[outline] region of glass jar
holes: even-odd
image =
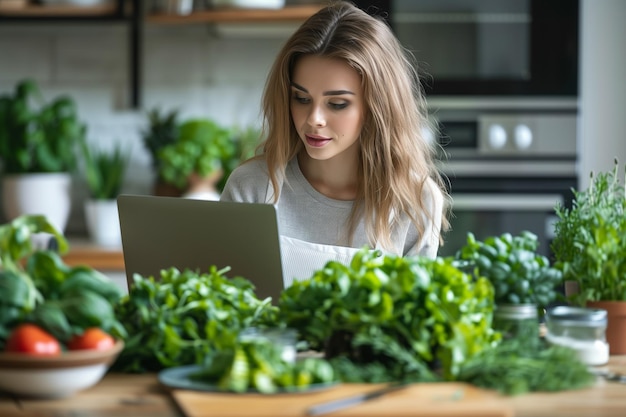
[[[533,304],[506,304],[502,305],[497,305],[494,312],[493,328],[502,334],[503,339],[508,339],[520,337],[526,338],[530,336],[535,337],[539,337],[539,328],[537,306]]]
[[[609,346],[606,340],[607,310],[564,306],[559,306],[548,310],[546,314],[546,325],[547,329],[546,340],[550,343],[565,346],[575,350],[583,363],[590,365],[602,365],[607,363],[609,358]]]
[[[238,339],[241,341],[262,340],[269,341],[281,351],[281,357],[285,362],[294,363],[296,359],[296,353],[297,334],[294,329],[284,328],[263,328],[251,327],[242,330],[238,335]]]

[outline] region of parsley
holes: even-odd
[[[588,189],[581,191],[574,191],[574,198],[571,209],[560,206],[556,208],[558,219],[555,225],[555,237],[551,246],[555,255],[556,266],[562,269],[564,279],[579,283],[579,292],[572,300],[583,306],[586,301],[626,301],[626,236],[626,199],[624,185],[620,183],[618,176],[618,163],[616,159],[613,171],[599,174],[595,177],[591,175],[592,180]]]

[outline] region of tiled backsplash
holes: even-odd
[[[77,101],[80,116],[88,126],[88,140],[104,145],[120,141],[131,145],[131,162],[124,191],[135,193],[151,193],[153,174],[150,168],[150,158],[142,143],[140,133],[147,123],[145,111],[157,106],[164,110],[178,108],[182,119],[194,117],[208,117],[225,126],[246,126],[260,124],[260,100],[267,73],[275,56],[287,35],[251,37],[224,37],[215,34],[214,28],[206,24],[185,26],[145,26],[142,67],[142,108],[138,110],[129,108],[130,88],[129,84],[128,27],[118,23],[41,24],[13,23],[0,26],[0,93],[12,90],[19,80],[30,76],[37,81],[45,98],[50,99],[62,94],[69,94]],[[85,229],[82,202],[86,194],[81,179],[77,177],[71,218],[67,228],[67,234],[83,234]]]

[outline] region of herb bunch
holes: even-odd
[[[168,367],[203,363],[204,358],[215,350],[233,347],[240,330],[247,327],[262,326],[274,321],[277,308],[271,305],[271,299],[260,300],[256,297],[252,283],[241,277],[228,278],[226,274],[230,268],[219,270],[212,265],[207,273],[187,269],[182,271],[175,268],[162,270],[158,279],[152,276],[146,277],[136,274],[128,295],[116,305],[116,313],[129,336],[125,341],[125,348],[114,365],[116,369],[126,372],[138,372],[157,371]]]
[[[516,338],[504,340],[495,347],[490,349],[486,349],[470,359],[462,365],[458,380],[470,383],[477,386],[489,389],[493,389],[507,395],[518,395],[535,391],[550,392],[583,388],[592,385],[595,381],[595,376],[579,358],[577,352],[572,349],[557,345],[547,345],[539,337],[524,339]]]
[[[580,191],[573,190],[574,196],[571,209],[558,205],[556,209],[558,219],[555,225],[555,237],[551,246],[555,255],[556,264],[563,272],[564,279],[578,282],[579,292],[571,299],[582,306],[587,301],[626,301],[626,201],[625,184],[621,184],[618,175],[619,163],[615,160],[614,170],[601,173],[594,177],[592,172],[590,185],[586,190]]]
[[[331,261],[307,280],[296,282],[282,293],[279,303],[280,318],[288,327],[296,329],[301,339],[307,342],[312,349],[323,351],[328,359],[335,361],[343,358],[357,364],[372,367],[378,364],[387,370],[386,378],[378,376],[378,380],[433,379],[432,370],[441,370],[443,378],[450,380],[457,374],[461,363],[494,343],[498,337],[491,327],[493,307],[493,288],[485,278],[475,280],[452,265],[451,260],[439,258],[435,259],[389,255],[379,256],[376,252],[363,249],[354,256],[349,265]]]
[[[469,261],[476,274],[487,278],[494,286],[496,304],[535,304],[539,307],[544,307],[556,300],[558,293],[557,287],[562,283],[562,275],[560,270],[551,266],[548,258],[537,253],[538,245],[538,240],[536,235],[528,231],[524,231],[515,237],[509,233],[505,233],[499,236],[491,236],[482,241],[477,240],[472,232],[468,232],[466,245],[460,249],[456,255],[457,260]]]

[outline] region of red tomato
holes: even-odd
[[[73,350],[93,349],[96,350],[106,350],[111,348],[115,345],[115,341],[112,336],[97,327],[93,327],[85,330],[83,334],[74,336],[68,343],[68,349]]]
[[[61,352],[61,345],[53,336],[34,324],[21,324],[12,331],[7,341],[5,351],[23,353],[35,355],[59,355]]]

